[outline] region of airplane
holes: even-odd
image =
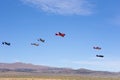
[[[45,42],[45,40],[44,40],[40,38],[39,40],[38,38],[38,41]]]
[[[59,32],[54,34],[57,36],[65,37],[64,36],[66,35],[63,33]]]
[[[30,45],[39,46],[39,44],[37,43],[30,43],[32,44]]]
[[[92,49],[101,50],[101,48],[99,47],[92,47],[94,48]]]
[[[103,58],[105,56],[101,55],[96,55],[96,57],[100,57]]]
[[[6,42],[2,42],[3,45],[7,45],[10,46],[10,43]]]

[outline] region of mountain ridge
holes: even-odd
[[[36,76],[37,74],[37,76],[44,75],[73,75],[77,76],[75,75],[80,76],[80,75],[84,76],[103,76],[107,77],[105,76],[110,77],[120,77],[120,72],[115,72],[103,71],[99,71],[91,70],[83,68],[78,69],[66,68],[51,67],[47,66],[40,65],[36,65],[29,63],[16,62],[14,63],[0,63],[0,76],[3,75],[14,75],[12,74],[17,75],[32,75]]]

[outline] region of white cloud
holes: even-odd
[[[92,4],[91,4],[86,0],[21,0],[24,2],[28,4],[29,4],[33,5],[42,10],[49,13],[53,13],[63,15],[74,15],[72,14],[79,15],[87,15],[92,14],[92,10],[91,7],[92,9]]]

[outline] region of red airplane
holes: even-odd
[[[63,33],[59,32],[54,35],[64,37],[66,35]]]
[[[92,49],[101,50],[101,48],[99,47],[92,47],[94,48]]]

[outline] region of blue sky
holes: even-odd
[[[120,57],[119,59],[120,53],[120,41],[120,21],[120,13],[119,6],[120,0],[1,0],[0,3],[0,41],[6,41],[11,43],[11,46],[7,46],[1,45],[0,48],[0,62],[8,62],[6,63],[21,62],[29,63],[58,67],[65,67],[78,69],[81,68],[85,68],[94,70],[113,71],[120,71]],[[63,38],[55,35],[56,32],[62,32],[66,34],[67,35]],[[93,50],[93,46],[99,46],[103,49],[99,51]],[[105,56],[103,59],[94,57],[97,54],[101,54]],[[39,42],[37,40],[38,38],[42,38],[46,40],[46,42],[45,43]],[[30,44],[34,42],[37,42],[41,45],[37,47]]]

